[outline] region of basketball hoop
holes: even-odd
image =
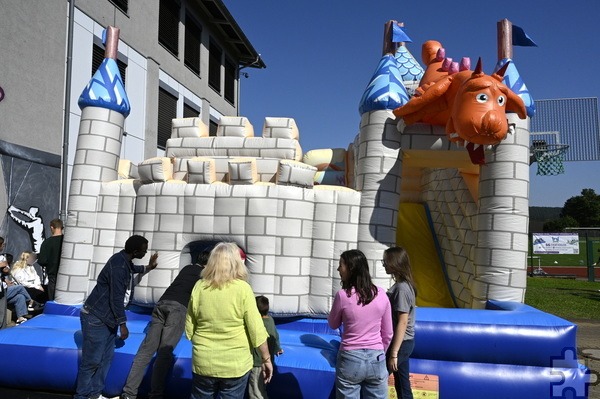
[[[537,162],[537,175],[556,175],[565,173],[564,166],[565,154],[570,145],[562,144],[544,144],[542,145],[534,145],[532,149],[534,157]]]

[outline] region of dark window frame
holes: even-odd
[[[160,149],[165,150],[167,140],[171,137],[172,119],[177,118],[177,106],[178,98],[162,87],[159,87],[157,122],[157,147]]]
[[[193,117],[198,117],[200,116],[200,112],[196,107],[189,104],[188,102],[184,101],[183,110],[183,116],[184,118]]]
[[[196,75],[200,75],[201,46],[202,40],[201,41],[202,33],[202,26],[190,15],[186,11],[185,25],[184,61],[185,65],[193,71]]]
[[[91,76],[93,76],[101,64],[105,57],[105,49],[101,46],[95,43],[94,42],[92,52],[92,71]],[[127,63],[118,59],[116,61],[124,85],[125,85],[126,79]]]
[[[113,5],[127,15],[128,13],[128,0],[109,0]]]
[[[235,106],[236,100],[236,90],[235,92],[237,69],[236,64],[226,57],[224,65],[224,98],[233,105]]]
[[[159,0],[159,15],[158,38],[158,42],[168,51],[172,53],[175,57],[179,57],[179,28],[181,7],[178,1],[172,0]]]
[[[209,86],[219,93],[221,92],[221,70],[222,64],[223,52],[222,48],[218,45],[211,38],[209,46],[209,77],[208,82]]]
[[[209,136],[215,136],[217,135],[218,123],[211,118],[209,122]]]

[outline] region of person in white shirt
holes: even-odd
[[[44,303],[49,299],[42,285],[40,277],[33,265],[36,260],[36,254],[26,251],[21,254],[18,261],[15,262],[12,268],[12,276],[17,282],[19,284],[25,287],[30,296],[38,303]]]
[[[0,257],[0,279],[2,280],[1,289],[6,297],[6,303],[13,306],[17,317],[16,324],[20,324],[27,321],[28,310],[28,303],[31,310],[35,304],[36,304],[29,295],[25,288],[13,282],[11,278],[9,262],[7,258],[7,254],[2,254]]]

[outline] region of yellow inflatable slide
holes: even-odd
[[[444,273],[441,261],[433,236],[424,204],[414,203],[401,203],[399,207],[396,241],[398,245],[404,247],[408,252],[414,277],[418,292],[417,305],[424,307],[441,307],[448,308],[455,307]]]

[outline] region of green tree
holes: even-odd
[[[570,216],[564,216],[544,223],[543,228],[543,232],[564,232],[566,227],[579,227],[577,220]]]
[[[576,220],[580,228],[581,227],[600,227],[600,195],[597,195],[592,188],[582,189],[581,195],[569,198],[565,203],[561,212],[561,218],[570,217]]]

